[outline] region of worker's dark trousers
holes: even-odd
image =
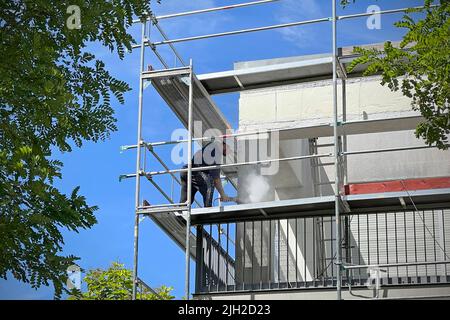
[[[214,185],[212,177],[207,173],[196,171],[192,172],[192,180],[191,201],[194,202],[195,194],[199,191],[203,197],[204,207],[212,207],[213,198],[214,192]],[[181,196],[180,203],[185,203],[187,200],[187,172],[182,172],[180,176],[181,180]]]

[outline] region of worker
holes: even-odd
[[[212,207],[214,191],[215,188],[220,195],[221,201],[226,202],[233,201],[233,198],[230,197],[225,193],[220,176],[220,168],[213,168],[199,171],[192,171],[192,178],[191,201],[193,202],[197,191],[199,191],[203,198],[204,207]],[[218,165],[217,159],[222,157],[216,157],[216,152],[221,152],[224,157],[228,154],[230,149],[225,140],[222,140],[222,143],[214,141],[209,142],[209,143],[196,152],[192,160],[192,168],[213,166]],[[181,173],[181,198],[180,203],[185,203],[187,200],[188,171]],[[188,165],[184,165],[184,169],[188,167]]]

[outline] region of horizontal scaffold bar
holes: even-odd
[[[192,168],[192,171],[200,171],[210,169],[221,168],[234,167],[248,165],[253,165],[264,164],[273,162],[277,162],[299,160],[315,158],[328,157],[334,156],[330,153],[324,153],[326,154],[309,155],[275,159],[260,160],[247,162],[235,163],[218,165],[203,167],[196,167]],[[379,149],[367,150],[343,152],[339,155],[345,156],[361,154],[378,153],[387,152],[404,151],[424,149],[436,148],[436,146],[413,146],[409,147],[403,147],[393,148]],[[160,171],[148,172],[147,173],[142,171],[139,175],[146,176],[152,176],[166,174],[171,174],[185,172],[189,170],[187,169],[176,169]],[[136,174],[125,174],[120,176],[120,179],[131,178],[136,177]]]
[[[334,154],[330,153],[323,154],[309,155],[302,156],[298,156],[283,158],[276,159],[258,160],[246,162],[235,163],[216,165],[201,167],[193,167],[191,171],[199,171],[215,169],[234,167],[240,166],[266,164],[274,162],[293,161],[297,160],[301,160],[315,158],[331,157]],[[188,168],[184,168],[180,169],[176,169],[159,171],[147,172],[141,171],[139,175],[142,176],[153,176],[167,174],[175,173],[188,172]],[[136,174],[125,174],[120,176],[121,179],[132,178],[136,177]]]
[[[362,17],[372,16],[375,14],[389,14],[400,13],[405,12],[409,10],[423,9],[426,7],[422,6],[415,6],[417,7],[402,8],[396,9],[384,10],[377,12],[370,12],[355,14],[338,16],[337,19],[339,20],[343,20]],[[433,5],[429,7],[437,7],[440,5]]]
[[[216,139],[228,139],[233,137],[246,136],[258,136],[260,137],[275,132],[286,130],[291,130],[289,129],[273,129],[261,131],[245,132],[230,134],[216,136],[208,137],[192,138],[192,142],[201,141],[212,141]],[[148,143],[146,142],[142,142],[142,146],[145,146],[150,149],[159,146],[177,144],[190,142],[186,139],[182,139],[180,140],[163,141],[157,142]],[[137,148],[137,145],[128,145],[126,146],[122,146],[120,150],[126,150],[133,149]]]
[[[184,211],[188,210],[188,206],[168,206],[164,207],[163,206],[154,208],[138,209],[135,213],[142,215],[148,215],[166,213],[172,213],[174,212],[179,214],[180,216]]]
[[[380,264],[360,265],[356,265],[344,264],[341,266],[345,269],[354,269],[375,268],[384,268],[402,266],[416,266],[431,265],[446,264],[450,264],[450,260],[445,260],[447,261],[429,261],[401,263],[394,263]]]
[[[204,9],[195,10],[191,11],[184,12],[171,14],[157,16],[155,17],[157,20],[161,20],[166,19],[193,15],[213,12],[226,10],[246,7],[250,6],[266,4],[281,1],[279,0],[258,0],[260,1],[256,1],[238,4],[224,6]],[[138,23],[142,21],[139,19],[135,19],[132,23]]]
[[[378,149],[366,150],[354,151],[342,152],[341,154],[346,156],[351,155],[365,154],[376,153],[392,152],[399,151],[407,151],[412,150],[425,149],[436,148],[436,146],[412,146],[410,147],[402,147],[392,148]]]
[[[423,119],[420,115],[408,116],[393,118],[366,120],[349,121],[340,123],[339,130],[339,135],[346,135],[383,132],[392,131],[413,130]],[[306,127],[287,127],[268,129],[262,129],[258,131],[250,131],[207,137],[192,138],[192,141],[210,141],[214,139],[220,139],[244,136],[255,136],[259,138],[266,138],[265,135],[277,132],[279,132],[281,138],[285,138],[281,134],[285,134],[287,138],[293,139],[296,138],[312,138],[332,136],[332,123],[323,123]],[[187,138],[178,140],[155,142],[142,142],[142,146],[145,146],[150,149],[153,147],[176,144],[183,143],[188,143]],[[137,145],[121,146],[121,150],[135,149]]]
[[[165,77],[181,75],[186,75],[190,74],[191,70],[189,66],[188,67],[184,67],[168,69],[157,70],[147,71],[142,72],[141,77],[143,79],[151,79],[161,77]]]
[[[281,28],[295,27],[296,26],[332,21],[332,17],[323,17],[325,18],[314,19],[281,24],[272,25],[261,27],[252,28],[218,33],[196,36],[174,39],[170,40],[166,39],[155,43],[146,42],[145,45],[151,46],[155,46],[175,43],[191,41],[212,38],[235,35],[253,32],[256,32],[270,30]],[[405,12],[412,9],[423,9],[427,7],[423,6],[418,6],[416,7],[404,8],[385,10],[375,12],[363,13],[347,15],[338,16],[336,20],[343,20],[355,18],[364,17],[370,16],[376,14],[391,14]],[[139,47],[142,45],[136,45],[132,47],[134,49]],[[433,5],[432,7],[440,6],[438,5]],[[141,20],[136,20],[137,22]]]
[[[171,207],[175,206],[179,207],[183,206],[185,207],[188,205],[185,203],[169,203],[167,204],[150,205],[146,206],[140,206],[136,209],[142,210],[156,208],[160,208]]]
[[[289,161],[309,159],[314,158],[331,157],[332,155],[330,152],[325,154],[298,156],[290,157],[275,159],[260,160],[245,162],[226,164],[209,166],[201,167],[193,167],[191,171],[201,171],[211,169],[216,169],[241,166],[250,165],[266,164],[274,162],[278,162]],[[187,172],[189,169],[173,169],[175,170],[163,171],[159,171],[149,172],[145,174],[151,176],[179,172]]]
[[[166,19],[192,15],[199,14],[208,13],[212,12],[219,11],[234,9],[246,7],[271,3],[281,1],[279,0],[258,0],[260,1],[255,1],[244,3],[224,6],[212,8],[203,9],[185,12],[165,15],[156,16],[156,20],[161,20]]]
[[[166,40],[153,43],[151,44],[156,46],[161,45],[173,43],[185,42],[189,41],[220,37],[227,36],[242,34],[254,32],[264,31],[276,29],[285,28],[316,23],[325,22],[329,21],[331,19],[327,17],[328,18],[323,18],[286,23],[254,28],[244,29],[232,31],[211,34],[191,37],[181,38],[170,40]]]

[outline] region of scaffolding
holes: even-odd
[[[169,39],[158,21],[174,18],[273,3],[282,0],[265,0],[159,16],[147,13],[133,23],[141,25],[141,43],[132,47],[140,50],[140,70],[137,141],[135,145],[124,146],[122,150],[137,149],[136,173],[122,175],[120,179],[135,178],[135,203],[133,289],[133,299],[136,299],[140,281],[138,274],[139,224],[141,215],[149,216],[164,230],[171,229],[168,233],[177,244],[185,250],[185,298],[190,299],[190,257],[195,259],[198,254],[190,245],[200,240],[190,231],[193,225],[234,221],[251,221],[261,216],[294,217],[305,211],[316,214],[334,209],[335,239],[341,239],[341,214],[353,207],[371,212],[380,202],[383,209],[398,207],[398,199],[409,196],[415,199],[414,207],[426,208],[431,205],[444,208],[449,208],[449,189],[402,192],[389,195],[360,195],[346,196],[342,192],[346,176],[346,157],[356,154],[410,150],[429,147],[408,147],[348,152],[346,146],[346,135],[361,132],[367,133],[386,131],[386,127],[395,130],[413,129],[422,118],[415,116],[393,119],[362,121],[346,121],[345,83],[348,76],[345,66],[356,57],[343,57],[337,46],[337,21],[370,16],[374,13],[363,13],[338,16],[336,0],[330,1],[332,8],[332,17],[272,25],[261,27],[174,39]],[[296,82],[302,79],[314,79],[314,77],[332,79],[333,96],[332,101],[333,123],[299,128],[280,128],[269,131],[285,136],[301,138],[333,137],[333,152],[323,153],[316,151],[310,154],[284,158],[230,163],[205,167],[192,167],[193,142],[208,141],[226,136],[204,137],[202,132],[194,136],[193,121],[201,121],[207,129],[214,128],[226,133],[230,126],[211,98],[212,94],[232,92]],[[215,208],[200,208],[193,214],[191,191],[192,172],[219,167],[231,183],[236,186],[236,168],[240,166],[295,160],[316,160],[320,158],[331,158],[334,169],[334,195],[261,204],[247,204]],[[313,24],[332,23],[332,55],[308,61],[286,63],[281,71],[277,73],[269,67],[263,69],[225,72],[196,77],[192,58],[187,65],[173,44],[177,43]],[[143,93],[146,81],[150,82],[188,130],[188,139],[152,143],[144,141],[142,135]],[[160,146],[181,143],[188,144],[187,169],[169,169],[154,149]],[[155,182],[153,176],[169,174],[176,183],[181,184],[175,173],[187,172],[187,203],[178,203]],[[170,203],[162,205],[142,205],[140,197],[141,178],[146,178],[163,196]],[[362,268],[364,266],[348,266],[343,263],[341,253],[341,241],[335,241],[334,258],[337,300],[341,299],[342,286],[341,277],[345,270]],[[160,70],[146,70],[145,65],[146,48],[150,48],[164,67]],[[146,172],[142,157],[148,151],[166,170]],[[181,66],[171,68],[156,48],[167,44]],[[211,235],[201,230],[203,236],[210,245],[214,245],[219,254],[232,263],[232,258],[222,250],[220,242],[215,244]],[[161,34],[162,41],[152,42],[148,34],[152,26]],[[253,83],[245,77],[252,73],[257,73],[265,79],[262,83]],[[404,12],[411,8],[378,11],[378,15]],[[227,135],[227,137],[251,136],[256,132],[245,132]],[[342,99],[342,121],[339,121],[338,99]],[[343,88],[342,96],[338,97],[338,78]],[[357,69],[353,72],[359,76],[364,69]]]

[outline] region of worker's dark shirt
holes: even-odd
[[[214,145],[213,142],[210,142],[201,149],[196,152],[192,160],[192,167],[205,167],[212,166],[220,164],[221,157],[217,157],[220,159],[216,159],[216,150],[219,155],[222,151],[219,144]],[[211,176],[212,179],[220,178],[220,169],[215,167],[214,169],[204,170],[201,171]],[[195,173],[196,171],[192,172]]]

